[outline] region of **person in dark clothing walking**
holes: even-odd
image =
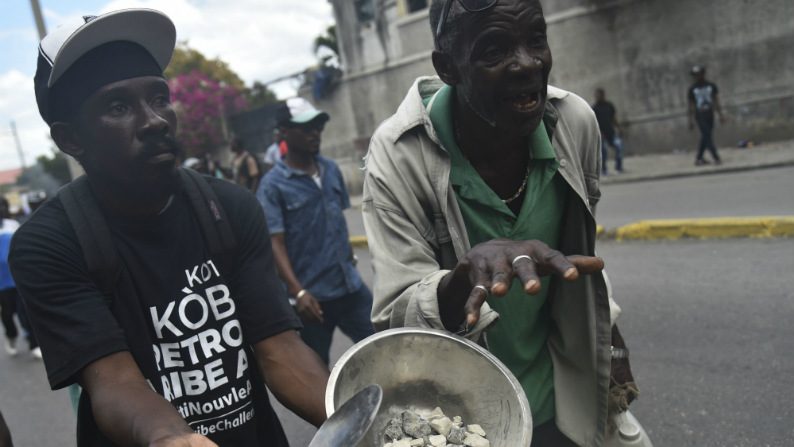
[[[619,173],[623,173],[623,142],[619,135],[620,130],[620,126],[617,120],[616,109],[612,103],[606,100],[604,89],[598,88],[595,92],[596,102],[592,105],[599,127],[601,134],[602,168],[602,172],[605,176],[608,172],[607,164],[608,158],[608,152],[607,145],[611,145],[615,152],[615,170]]]
[[[714,112],[718,113],[721,124],[726,121],[720,104],[718,87],[713,83],[705,79],[705,67],[696,64],[690,71],[695,83],[688,90],[689,111],[688,116],[690,130],[694,129],[695,121],[700,131],[701,137],[695,165],[700,166],[709,164],[703,157],[706,149],[709,150],[716,164],[722,164],[713,140]]]
[[[234,155],[232,162],[232,177],[234,182],[254,193],[256,192],[262,173],[255,156],[250,151],[246,150],[245,145],[243,140],[239,138],[235,138],[231,144],[231,150]]]
[[[19,333],[14,317],[15,315],[19,315],[17,303],[17,290],[9,269],[7,260],[8,254],[8,249],[12,237],[19,225],[15,220],[11,219],[11,215],[9,209],[9,204],[5,197],[0,196],[0,315],[5,334],[5,351],[10,356],[15,356],[18,352],[16,344],[17,337]]]

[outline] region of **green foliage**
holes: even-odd
[[[330,50],[334,55],[338,56],[339,52],[337,36],[336,31],[336,24],[327,27],[325,34],[320,35],[315,38],[313,46],[315,54],[322,48]]]
[[[231,69],[227,63],[219,58],[209,59],[199,51],[190,47],[187,42],[183,41],[179,43],[175,50],[170,64],[166,70],[165,74],[168,79],[174,79],[197,72],[201,73],[208,78],[238,91],[242,92],[247,101],[247,109],[253,109],[277,101],[276,95],[265,85],[256,80],[251,87],[246,87],[242,79]]]
[[[31,190],[40,190],[44,191],[49,195],[55,194],[60,187],[71,180],[67,159],[68,156],[61,152],[53,149],[50,155],[42,155],[36,158],[36,164],[26,168],[19,177],[16,182],[17,186],[25,187]]]
[[[256,80],[251,87],[245,91],[249,108],[250,109],[255,109],[271,103],[277,102],[277,98],[274,92],[273,92],[264,84]]]
[[[50,175],[60,184],[67,184],[71,179],[67,158],[67,157],[64,153],[58,150],[53,150],[52,155],[40,155],[36,160],[38,165],[42,167],[43,171]]]
[[[336,26],[335,24],[328,27],[325,33],[316,37],[313,44],[314,54],[320,57],[321,65],[327,66],[331,60],[339,61],[339,49],[336,31]],[[319,54],[322,49],[330,53],[324,56],[320,56]]]
[[[239,75],[230,69],[227,63],[218,58],[212,59],[208,59],[199,51],[189,47],[187,42],[183,41],[178,44],[175,50],[171,61],[165,72],[167,79],[173,79],[180,75],[187,75],[195,71],[201,72],[210,78],[239,90],[243,90],[245,86]]]

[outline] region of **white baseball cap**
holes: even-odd
[[[301,97],[295,97],[286,100],[286,104],[289,114],[289,118],[284,120],[296,124],[304,124],[313,121],[319,117],[325,121],[329,121],[330,117],[327,113],[317,109],[307,100]]]

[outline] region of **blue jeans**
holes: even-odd
[[[614,148],[615,154],[615,170],[622,173],[623,167],[623,142],[619,136],[615,135],[610,139],[602,134],[602,144],[601,148],[602,154],[602,171],[605,175],[608,171],[607,167],[608,157],[608,150],[607,146],[608,144]]]
[[[323,323],[310,323],[304,322],[304,327],[300,332],[303,341],[316,352],[327,365],[329,361],[329,354],[333,333],[336,326],[356,343],[373,334],[374,330],[370,318],[373,300],[372,294],[365,284],[358,291],[332,300],[320,302],[323,313]]]

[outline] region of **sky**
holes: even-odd
[[[220,57],[249,85],[256,80],[265,82],[285,75],[298,72],[317,62],[311,50],[314,37],[323,33],[333,21],[332,9],[328,0],[39,0],[48,32],[70,17],[96,14],[129,7],[143,7],[161,10],[174,20],[178,41],[184,41],[210,58]],[[37,156],[51,153],[54,149],[47,127],[38,114],[33,87],[33,77],[35,73],[38,37],[29,0],[2,0],[3,12],[0,16],[0,170],[13,169],[21,165],[11,130],[11,121],[15,123],[27,166],[33,164]],[[294,94],[295,83],[286,82],[275,86],[276,93],[283,98]]]

